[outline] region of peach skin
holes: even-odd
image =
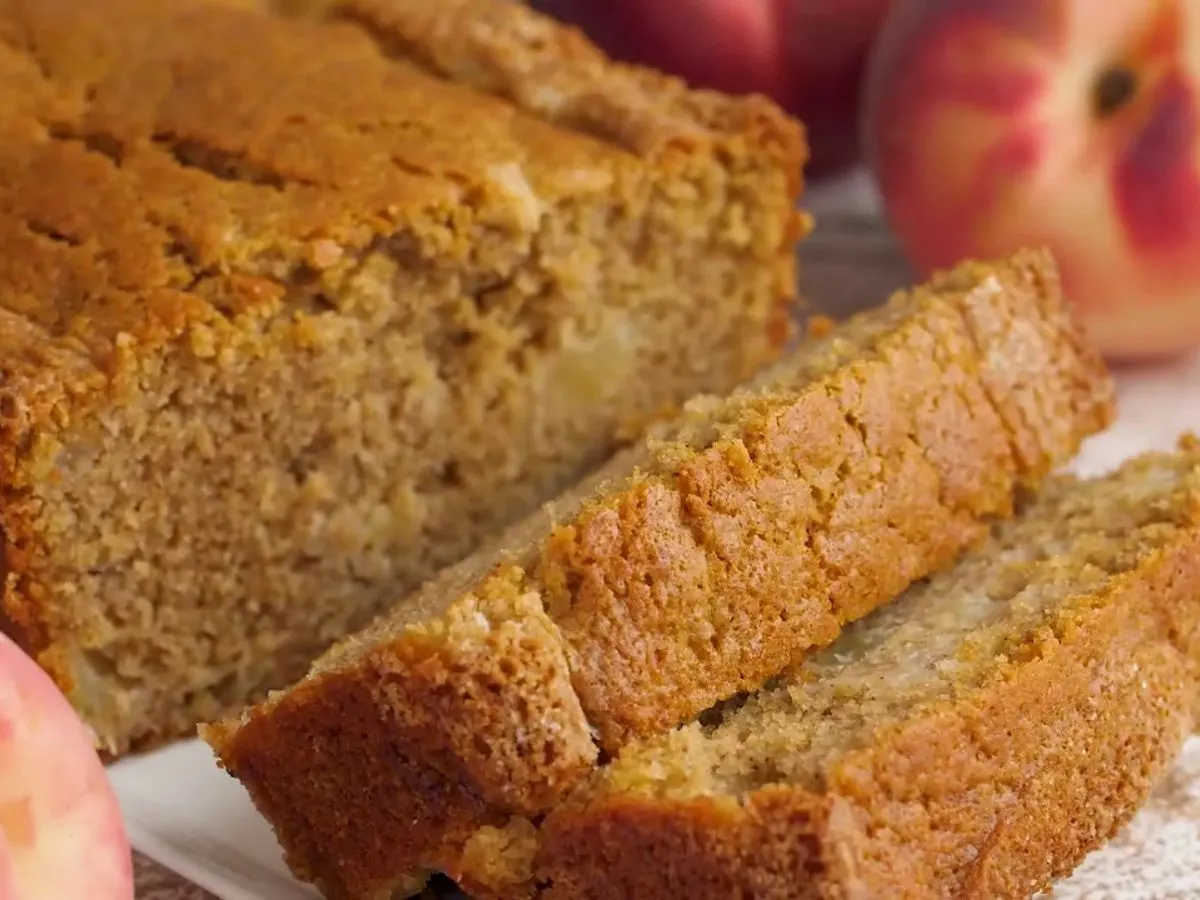
[[[857,127],[860,88],[869,47],[893,0],[607,0],[535,0],[534,6],[582,27],[611,53],[674,73],[694,84],[737,93],[755,92],[769,95],[804,122],[812,151],[809,174],[829,173],[856,162],[859,154]]]
[[[0,900],[133,900],[132,860],[118,805],[88,731],[49,678],[0,632]]]
[[[1021,246],[1048,245],[1060,262],[1067,291],[1095,341],[1112,362],[1168,357],[1200,343],[1200,1],[1176,0],[898,0],[878,39],[868,73],[863,123],[864,147],[881,189],[890,222],[916,267],[925,271],[948,266],[961,257],[1000,255]]]

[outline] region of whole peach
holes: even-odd
[[[963,257],[998,256],[1023,245],[1048,245],[1059,259],[1067,292],[1099,347],[1114,361],[1163,357],[1200,343],[1200,1],[1176,0],[897,0],[875,47],[868,74],[863,127],[865,151],[882,193],[890,222],[917,268],[925,271],[946,266]]]
[[[131,853],[116,800],[88,731],[49,678],[0,632],[0,900],[65,900],[82,897],[91,900],[133,900]]]
[[[761,93],[772,97],[805,123],[812,151],[809,173],[819,174],[843,168],[859,159],[858,134],[859,93],[868,50],[892,0],[625,0],[536,0],[535,5],[558,18],[579,25],[608,52],[616,57],[647,64],[683,77],[692,84],[737,93]]]

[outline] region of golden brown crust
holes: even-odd
[[[257,264],[274,255],[281,265],[325,267],[409,223],[428,241],[458,240],[447,256],[469,253],[467,236],[437,232],[439,216],[474,216],[480,225],[502,225],[521,211],[495,171],[505,161],[517,161],[543,204],[606,189],[646,165],[672,167],[671,155],[713,152],[776,162],[796,196],[805,149],[800,129],[766,101],[691,94],[678,82],[613,65],[582,38],[514,3],[425,3],[415,0],[349,3],[344,10],[403,40],[403,57],[388,63],[364,29],[331,22],[289,21],[197,2],[118,0],[84,16],[82,0],[48,0],[38,4],[0,3],[0,60],[8,87],[4,99],[5,213],[0,226],[6,261],[0,277],[25,307],[12,309],[53,336],[52,344],[110,360],[119,333],[141,343],[173,338],[190,321],[219,320],[233,312],[213,294],[234,294],[241,313],[270,299],[230,288],[227,277],[265,275]],[[747,249],[775,256],[797,239],[793,216],[773,223],[772,242],[747,241]],[[427,73],[414,62],[464,80],[488,71],[501,81],[481,81],[477,93]],[[96,282],[107,268],[113,275],[89,295],[63,291],[73,279]],[[484,91],[512,96],[526,116],[501,107]],[[90,55],[75,54],[76,43],[58,37],[67,21],[77,45],[90,45]],[[598,123],[592,130],[570,130],[578,120]],[[238,117],[212,106],[238,103]],[[565,82],[545,82],[548,68]]]
[[[229,356],[262,354],[273,324],[294,323],[297,354],[305,353],[304,328],[321,317],[365,259],[382,248],[404,259],[437,260],[442,273],[462,270],[460,290],[469,295],[506,286],[484,263],[498,242],[535,244],[534,208],[558,211],[621,198],[630,214],[650,221],[672,188],[712,168],[712,194],[730,215],[725,225],[696,208],[696,228],[714,228],[710,246],[771,284],[759,305],[725,310],[733,354],[724,374],[692,372],[690,380],[731,383],[777,353],[796,281],[792,245],[807,221],[792,210],[805,152],[801,130],[769,103],[688,93],[681,85],[607,62],[594,48],[521,7],[495,3],[472,24],[469,6],[408,0],[347,5],[339,21],[290,21],[252,11],[260,2],[0,0],[0,162],[6,174],[0,190],[0,467],[4,581],[0,623],[73,695],[82,668],[75,649],[109,641],[103,615],[82,615],[62,601],[40,493],[72,428],[129,400],[166,354],[180,348],[217,366]],[[118,750],[179,735],[182,720],[95,725]],[[554,285],[597,275],[592,257],[627,253],[592,244],[577,250],[582,275],[566,266],[545,274]],[[754,233],[738,231],[760,175],[771,181],[769,214],[749,216]],[[546,107],[546,73],[557,65],[568,82],[557,85],[564,108]],[[245,676],[225,669],[191,686],[200,696],[223,679]],[[472,72],[492,79],[468,90]],[[402,37],[407,57],[388,43]]]
[[[981,357],[987,359],[992,347],[1010,347],[1012,355],[1001,364],[985,365],[982,371],[988,395],[1013,433],[1013,449],[1022,467],[1028,467],[1038,477],[1054,469],[1059,447],[1070,445],[1078,438],[1070,411],[1094,404],[1097,385],[1109,385],[1106,367],[1095,346],[1087,339],[1082,323],[1071,315],[1063,297],[1060,274],[1047,249],[1016,254],[1015,262],[1023,290],[1013,297],[1011,309],[997,302],[1001,285],[993,282],[986,289],[964,293],[963,313]],[[980,272],[968,264],[954,268],[931,279],[932,290],[961,291],[972,279],[981,280]],[[1106,398],[1111,413],[1111,393]],[[1107,419],[1096,428],[1110,424]]]
[[[463,781],[407,763],[402,746],[389,737],[399,731],[393,722],[381,727],[381,712],[375,692],[362,679],[332,678],[309,697],[304,689],[296,693],[294,702],[280,705],[277,715],[257,731],[258,753],[242,757],[236,744],[231,744],[229,764],[246,773],[252,799],[270,820],[306,823],[285,846],[288,863],[297,876],[312,881],[331,897],[389,897],[391,889],[371,873],[388,869],[393,853],[420,858],[447,840],[467,841],[471,832],[448,822],[436,822],[426,817],[427,808],[471,809],[479,822],[493,821],[485,804],[470,793]],[[288,786],[260,768],[280,758],[291,759],[289,771],[298,780]],[[354,789],[343,789],[328,762],[335,758],[354,768]],[[342,868],[343,879],[329,879],[342,857],[354,860],[354,870]],[[338,807],[327,809],[321,804],[336,791]],[[372,826],[379,820],[395,823],[384,831]],[[222,739],[220,733],[209,729],[207,739]]]
[[[336,896],[388,896],[395,883],[395,859],[453,859],[478,826],[506,824],[504,809],[542,810],[594,767],[597,755],[579,702],[571,688],[563,648],[536,595],[523,594],[519,571],[497,571],[476,594],[464,598],[434,627],[409,633],[408,640],[375,647],[353,668],[279,695],[269,703],[270,715],[257,714],[245,728],[230,722],[201,728],[202,737],[221,748],[221,763],[245,781],[264,816],[284,826],[290,861],[300,876],[315,880]],[[498,719],[492,715],[496,696],[516,689],[522,699]],[[529,740],[511,746],[512,733],[528,735]],[[286,837],[304,832],[299,844]]]
[[[551,808],[588,768],[591,733],[610,754],[633,738],[663,731],[741,690],[755,689],[811,649],[833,641],[843,623],[856,619],[946,563],[985,532],[988,519],[1009,515],[1017,488],[1035,485],[1111,417],[1111,386],[1095,354],[1082,343],[1061,302],[1052,261],[1035,252],[994,267],[966,264],[936,291],[918,291],[849,324],[785,362],[760,391],[737,395],[708,416],[704,401],[665,431],[675,439],[656,451],[646,450],[616,463],[603,487],[574,493],[556,504],[557,526],[543,517],[527,526],[511,553],[522,565],[520,590],[541,597],[565,656],[558,680],[570,678],[585,718],[570,738],[559,720],[512,719],[513,712],[541,703],[518,678],[522,657],[489,660],[489,670],[508,671],[491,703],[472,706],[469,719],[429,718],[429,731],[390,733],[382,720],[365,740],[402,749],[414,785],[445,771],[448,746],[461,755],[452,765],[475,797],[494,801],[487,811],[438,791],[355,812],[360,827],[378,836],[400,826],[385,810],[403,803],[443,830],[426,829],[423,848],[410,848],[403,837],[389,859],[361,856],[345,846],[303,866],[353,896],[420,868],[463,872],[461,834]],[[289,742],[258,737],[283,728],[316,728],[300,709],[332,730],[338,710],[320,698],[323,681],[375,680],[374,660],[428,634],[408,617],[382,622],[319,662],[302,689],[255,710],[209,737],[230,771],[257,792],[290,791],[310,774],[279,749]],[[495,590],[502,578],[477,561],[445,576],[406,608],[423,609],[436,622],[440,603]],[[359,782],[330,749],[322,767],[343,777],[304,788],[306,809],[337,809]],[[300,812],[265,807],[285,846],[310,848],[315,826]],[[400,707],[423,708],[428,688],[409,678]],[[453,668],[438,676],[447,689],[472,683],[474,669]],[[484,749],[453,735],[475,731],[491,737]],[[527,747],[556,747],[550,768]],[[286,703],[292,722],[277,722],[274,711]]]
[[[732,798],[670,800],[614,795],[569,806],[546,821],[536,871],[548,899],[644,898],[752,896],[765,899],[866,897],[929,898],[949,896],[995,900],[1029,897],[1070,871],[1132,816],[1196,723],[1192,698],[1200,682],[1200,659],[1196,641],[1200,611],[1200,497],[1190,528],[1098,596],[1078,598],[1048,626],[1017,648],[982,688],[930,708],[830,763],[819,794],[786,787],[762,789],[740,804]]]

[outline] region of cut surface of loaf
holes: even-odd
[[[1056,479],[1016,520],[999,525],[990,539],[960,563],[851,627],[834,644],[779,682],[669,735],[631,747],[540,826],[523,823],[490,833],[474,859],[490,890],[519,897],[520,872],[548,898],[847,898],[1026,898],[1066,874],[1129,819],[1197,723],[1200,688],[1200,445],[1188,439],[1178,454],[1147,454],[1101,480]]]
[[[700,397],[673,421],[479,554],[448,570],[389,614],[320,658],[306,679],[260,706],[203,732],[229,771],[243,781],[279,836],[294,870],[335,896],[374,898],[426,870],[459,871],[466,841],[481,828],[550,809],[602,759],[635,738],[661,733],[741,691],[751,690],[835,637],[841,628],[942,566],[986,533],[989,520],[1010,514],[1016,493],[1040,480],[1111,416],[1111,384],[1065,311],[1052,261],[1045,253],[1027,252],[993,265],[967,263],[808,343],[745,389],[726,398]]]
[[[333,21],[273,18],[244,3],[143,0],[0,0],[0,483],[5,581],[0,624],[49,670],[111,752],[183,733],[303,674],[318,652],[609,456],[627,433],[702,390],[726,390],[779,354],[795,281],[793,244],[807,225],[795,206],[804,147],[800,129],[765,101],[687,91],[678,81],[610,63],[580,37],[516,4],[394,0]]]

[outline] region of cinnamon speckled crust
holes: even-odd
[[[995,900],[1030,897],[1069,872],[1129,820],[1197,724],[1194,699],[1200,684],[1200,482],[1193,478],[1185,518],[1165,541],[1097,593],[1080,592],[1033,634],[1010,646],[982,685],[926,707],[827,762],[815,790],[783,785],[757,789],[749,795],[673,798],[586,790],[545,820],[533,869],[545,900],[624,898],[872,898]]]
[[[486,863],[499,855],[481,851],[480,829],[504,829],[554,807],[605,752],[614,753],[632,739],[662,732],[742,690],[752,690],[839,634],[839,629],[946,564],[986,532],[989,520],[1011,514],[1015,493],[1036,485],[1112,415],[1111,384],[1066,313],[1052,261],[1043,253],[1024,253],[997,265],[966,264],[801,348],[747,389],[723,400],[700,397],[678,418],[482,553],[446,572],[415,597],[320,659],[302,684],[204,733],[229,771],[244,782],[281,839],[296,872],[339,898],[379,897],[417,870],[440,870],[482,887],[516,889],[525,875]],[[521,626],[483,610],[478,598],[506,592],[538,599]],[[545,649],[533,674],[526,645],[495,641],[500,625],[535,629]],[[359,767],[365,759],[388,759],[385,776]],[[417,666],[390,664],[431,645]],[[376,700],[351,706],[337,698],[345,691]],[[449,625],[468,618],[479,622],[471,633]],[[556,699],[547,717],[544,687]]]
[[[794,243],[809,225],[795,209],[805,151],[801,130],[767,101],[689,92],[680,82],[610,63],[582,38],[515,4],[348,3],[336,19],[271,17],[257,3],[138,0],[0,0],[0,470],[4,573],[0,624],[50,671],[112,752],[178,735],[300,675],[317,652],[578,476],[611,453],[625,429],[700,390],[727,389],[779,354],[795,289]]]

